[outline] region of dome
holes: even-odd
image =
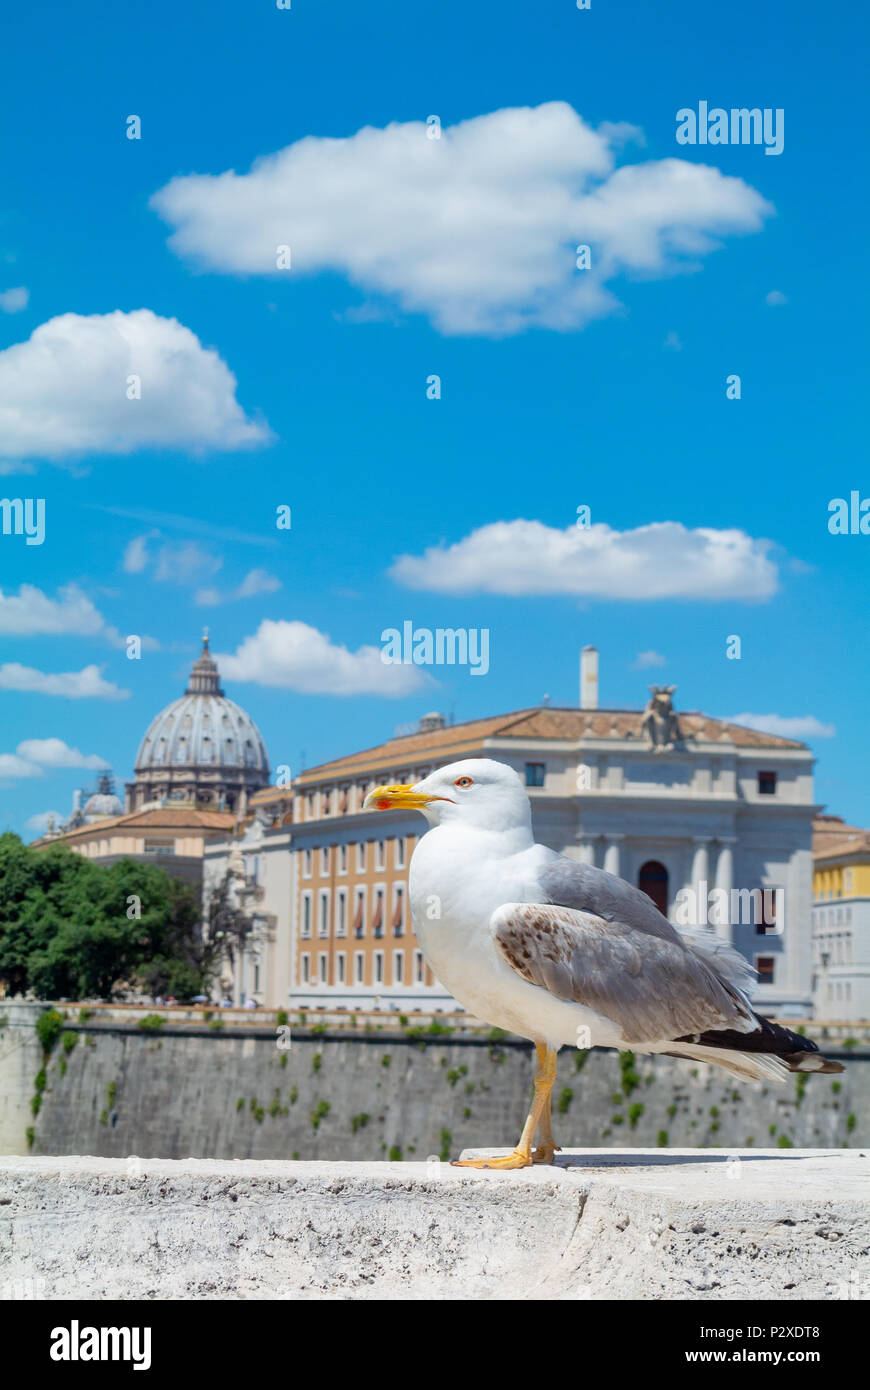
[[[108,774],[102,774],[98,781],[97,791],[90,795],[85,803],[82,813],[84,820],[106,817],[115,817],[123,814],[123,806],[119,798],[114,792],[112,781]]]
[[[202,655],[194,664],[189,685],[184,695],[170,704],[154,718],[145,733],[136,758],[135,776],[177,768],[200,768],[210,770],[244,770],[261,775],[264,784],[269,778],[268,758],[262,735],[251,717],[237,704],[226,696],[220,686],[218,668],[208,649],[208,638],[205,636]]]

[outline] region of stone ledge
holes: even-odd
[[[47,1299],[214,1298],[581,1299],[842,1299],[870,1297],[870,1154],[862,1150],[744,1151],[601,1149],[563,1152],[556,1165],[515,1172],[460,1170],[440,1163],[373,1163],[55,1158],[0,1158],[0,1293],[12,1298],[21,1280]]]

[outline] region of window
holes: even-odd
[[[423,953],[419,950],[415,950],[414,955],[414,970],[416,983],[423,983],[424,975],[424,966]]]
[[[342,938],[346,936],[347,930],[347,889],[339,889],[337,893],[336,902],[336,935]]]
[[[336,973],[337,983],[341,984],[345,984],[345,954],[342,952],[336,954]]]
[[[543,787],[545,783],[545,763],[527,762],[525,765],[525,785],[528,787]]]
[[[755,956],[755,965],[758,975],[758,984],[773,984],[775,971],[775,957],[767,955],[766,956]]]
[[[404,936],[404,890],[402,885],[397,885],[395,889],[395,902],[392,920],[392,924],[394,936],[399,937]]]
[[[310,975],[310,958],[308,953],[304,953],[301,958],[301,968],[302,982],[306,984],[309,983]]]
[[[338,852],[338,872],[341,876],[347,874],[348,864],[348,850],[346,845],[340,845]]]
[[[374,963],[375,983],[382,984],[384,979],[384,954],[381,950],[374,953]]]
[[[302,938],[310,938],[311,934],[312,901],[310,892],[304,892],[302,900]]]
[[[310,878],[312,874],[313,855],[311,849],[306,849],[303,854],[303,876],[306,878]]]
[[[328,890],[321,890],[319,894],[318,915],[318,934],[321,938],[329,936],[329,895]]]
[[[393,985],[403,985],[403,979],[404,954],[400,951],[393,952]]]
[[[382,937],[384,930],[384,889],[379,887],[375,891],[375,897],[374,912],[372,922],[375,938]]]
[[[363,937],[365,928],[365,889],[356,889],[355,900],[353,927],[355,937],[359,939]]]
[[[328,957],[325,953],[321,953],[318,958],[319,970],[319,983],[326,984],[328,980]]]
[[[365,955],[361,952],[357,952],[354,957],[355,971],[355,982],[358,984],[364,984],[365,980]]]
[[[405,842],[403,837],[398,837],[395,841],[395,865],[396,869],[402,869],[405,865]]]
[[[320,864],[321,876],[328,876],[330,865],[330,854],[329,847],[323,846],[320,852]]]
[[[366,843],[361,841],[357,843],[357,872],[364,872],[366,867]]]
[[[375,866],[376,870],[382,870],[385,868],[386,848],[385,840],[378,840],[376,847],[376,851]]]
[[[306,819],[314,819],[315,815],[315,796],[314,792],[309,792],[307,799]]]
[[[664,865],[657,861],[647,861],[641,867],[638,878],[638,888],[650,898],[661,913],[666,916],[668,909],[668,872]]]
[[[758,771],[758,791],[760,795],[775,795],[777,787],[777,775],[775,771]]]
[[[176,852],[175,839],[144,838],[144,854],[169,855],[174,855]],[[101,843],[101,853],[108,852],[103,847]]]
[[[760,903],[757,913],[755,931],[757,935],[782,935],[783,923],[777,923],[777,901],[779,890],[773,887],[765,887],[760,892]]]

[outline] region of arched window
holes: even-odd
[[[668,909],[668,872],[664,865],[657,861],[646,861],[641,867],[638,878],[638,888],[649,896],[661,913],[666,916]]]

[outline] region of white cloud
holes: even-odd
[[[0,460],[0,476],[35,474],[37,470],[33,464],[20,461],[8,460]]]
[[[671,331],[667,335],[664,341],[664,347],[674,351],[681,351],[683,348],[683,343],[679,336],[675,331]]]
[[[217,657],[222,675],[228,680],[247,681],[308,694],[403,696],[419,690],[430,683],[430,678],[414,665],[384,664],[379,647],[363,646],[354,652],[332,643],[327,635],[300,621],[264,620],[254,634],[244,639],[234,654],[221,654]]]
[[[660,667],[666,665],[666,658],[662,655],[654,650],[647,650],[638,653],[634,663],[633,662],[634,669],[649,669],[655,667]]]
[[[788,302],[787,296],[779,290],[774,290],[766,294],[765,301],[768,306],[782,306]]]
[[[147,547],[149,541],[159,535],[159,532],[151,531],[130,541],[125,549],[122,565],[124,572],[133,574],[142,573],[146,568],[149,558],[149,553]]]
[[[163,448],[192,451],[241,449],[270,441],[269,427],[248,418],[235,398],[236,379],[215,350],[203,347],[194,333],[174,319],[161,318],[148,309],[83,317],[69,312],[40,325],[28,340],[0,351],[0,438],[4,455],[43,458],[58,462],[86,453],[125,455],[138,449]],[[128,377],[140,377],[141,399],[127,399]]]
[[[30,778],[44,775],[41,767],[14,754],[0,754],[0,778]]]
[[[9,314],[14,314],[22,311],[27,307],[29,300],[29,290],[25,287],[14,287],[0,293],[0,311]]]
[[[728,722],[739,724],[757,731],[797,740],[835,737],[836,729],[834,725],[821,722],[816,717],[809,715],[803,716],[785,717],[775,714],[760,715],[749,713],[727,716]]]
[[[767,599],[778,589],[777,566],[767,557],[771,542],[752,538],[739,529],[685,528],[680,522],[659,522],[620,532],[602,523],[559,530],[539,522],[519,519],[485,525],[451,546],[443,544],[428,549],[423,556],[400,555],[390,571],[392,577],[411,588],[453,594],[476,592],[509,595],[563,595],[625,600],[678,599]]]
[[[157,581],[184,584],[204,576],[211,576],[221,568],[222,559],[212,554],[195,542],[185,542],[177,544],[168,543],[162,546],[157,556],[154,576]]]
[[[615,167],[615,151],[638,133],[622,122],[592,129],[567,103],[556,101],[533,108],[504,109],[464,121],[431,140],[423,122],[393,123],[383,129],[367,127],[346,139],[309,137],[256,161],[249,173],[178,176],[152,196],[152,205],[173,228],[170,247],[205,268],[239,274],[272,274],[289,278],[329,271],[341,273],[366,293],[383,295],[407,312],[423,312],[445,334],[505,334],[536,326],[568,331],[620,307],[607,285],[617,276],[660,276],[698,267],[699,258],[717,247],[716,237],[758,231],[773,208],[750,186],[711,167],[674,158]],[[577,271],[575,247],[591,246],[591,268]],[[276,268],[277,247],[291,246],[292,270]]]
[[[32,815],[25,823],[25,828],[44,833],[52,822],[57,828],[67,818],[59,812],[50,810]]]
[[[19,756],[44,767],[62,768],[105,769],[110,765],[98,755],[84,755],[76,748],[71,747],[59,738],[52,737],[45,739],[31,739],[22,741],[18,746],[16,751]]]
[[[200,589],[195,596],[195,600],[198,605],[209,606],[275,592],[281,588],[281,582],[277,577],[262,569],[256,568],[248,572],[235,590],[222,592],[214,588]]]
[[[130,692],[104,680],[98,665],[90,665],[77,672],[48,673],[16,663],[6,663],[0,666],[0,690],[36,693],[69,698],[98,698],[116,700],[129,698]]]
[[[17,595],[0,591],[0,635],[42,635],[55,634],[92,636],[109,635],[113,641],[117,635],[91,601],[77,585],[69,584],[58,589],[58,599],[52,599],[39,588],[26,583],[21,585]]]

